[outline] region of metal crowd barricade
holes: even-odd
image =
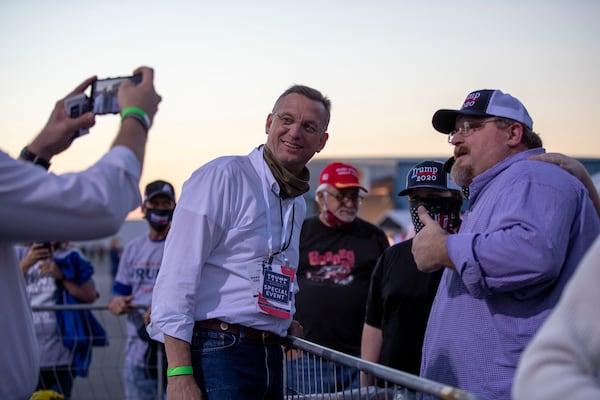
[[[123,382],[124,350],[127,338],[126,319],[125,315],[116,316],[109,311],[106,304],[74,304],[72,305],[61,305],[41,307],[32,307],[32,312],[43,311],[72,310],[90,310],[106,331],[109,346],[103,347],[93,347],[91,362],[87,377],[74,377],[71,400],[94,400],[117,399],[126,399]],[[158,393],[161,393],[161,389],[166,383],[163,379],[164,354],[159,346],[157,357],[157,379]]]
[[[417,394],[428,394],[440,399],[449,400],[482,400],[480,397],[462,390],[414,375],[360,359],[313,343],[293,336],[288,336],[287,340],[292,349],[287,351],[284,361],[284,374],[286,399],[308,400],[313,399],[348,400],[362,399],[375,400],[385,399],[396,400],[410,400],[417,399]],[[356,369],[371,375],[377,379],[378,385],[365,387],[335,387],[334,393],[323,393],[321,385],[323,374],[328,372],[323,367],[324,363],[329,363],[350,369]],[[308,374],[301,373],[307,366],[306,359],[312,361]],[[288,376],[293,380],[293,384],[287,381]]]
[[[286,337],[288,348],[284,362],[284,381],[289,374],[296,381],[291,388],[288,381],[284,382],[284,399],[289,400],[309,400],[316,399],[349,400],[361,399],[370,400],[416,400],[418,394],[426,394],[445,400],[481,400],[481,398],[465,391],[417,376],[396,370],[333,350],[293,336]],[[32,311],[81,310],[90,310],[105,329],[108,340],[108,347],[93,347],[88,377],[75,377],[71,396],[71,400],[88,400],[125,399],[123,382],[124,350],[127,338],[126,321],[125,316],[115,316],[107,310],[107,305],[81,304],[77,305],[59,305],[48,307],[34,307]],[[333,392],[327,394],[319,385],[320,379],[325,372],[321,366],[327,363],[345,368],[360,370],[377,378],[377,386],[360,387],[335,387]],[[158,361],[158,393],[162,393],[164,370],[164,354],[159,346]],[[306,376],[301,371],[307,366],[303,364],[305,359],[316,361],[321,367],[316,367]],[[293,360],[291,354],[297,355]]]

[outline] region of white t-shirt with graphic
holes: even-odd
[[[33,321],[40,352],[40,367],[49,367],[59,365],[70,365],[72,356],[70,350],[64,346],[61,338],[58,332],[56,313],[53,309],[46,311],[37,311],[33,312]],[[26,278],[26,290],[32,307],[45,306],[52,306],[56,305],[56,295],[57,285],[55,279],[49,275],[42,275],[39,268],[43,261],[39,261],[28,270]],[[76,249],[72,248],[66,249],[59,249],[54,252],[54,258],[63,258],[72,252],[80,252]]]
[[[151,241],[147,233],[130,242],[125,246],[120,260],[112,295],[133,295],[132,304],[140,306],[140,309],[132,311],[127,318],[127,330],[128,336],[125,353],[125,360],[128,365],[147,366],[149,354],[149,343],[141,339],[137,332],[143,323],[142,316],[147,308],[151,305],[152,294],[162,259],[165,240]]]

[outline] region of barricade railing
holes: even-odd
[[[366,361],[296,337],[288,336],[286,340],[286,350],[284,360],[284,398],[291,400],[328,399],[344,400],[364,399],[373,400],[377,399],[410,400],[416,399],[419,393],[430,395],[443,400],[482,400],[478,396],[459,389],[374,363]],[[88,376],[74,378],[71,400],[126,399],[123,382],[124,350],[127,338],[126,320],[125,316],[116,316],[109,311],[106,304],[75,304],[41,307],[33,307],[32,311],[83,310],[90,310],[105,329],[108,340],[108,347],[94,347]],[[324,375],[328,373],[327,366],[335,366],[334,370],[343,374],[346,370],[357,370],[373,376],[378,384],[367,387],[351,386],[338,386],[329,392],[319,385]],[[164,354],[159,346],[157,368],[158,394],[164,386]],[[305,363],[307,359],[311,363],[312,371]]]
[[[124,357],[124,351],[127,339],[126,316],[122,315],[116,316],[109,311],[106,304],[72,304],[63,305],[32,307],[32,312],[47,311],[72,310],[90,310],[106,331],[109,346],[103,347],[93,347],[90,366],[87,377],[76,377],[73,382],[73,387],[71,395],[71,400],[94,400],[117,399],[126,399],[123,379]],[[164,374],[163,364],[164,354],[159,346],[157,357],[157,366],[147,366],[151,368],[157,367],[157,386],[159,394],[166,383],[163,378]]]
[[[293,336],[288,336],[287,341],[291,349],[287,351],[284,363],[285,369],[284,374],[286,395],[288,399],[306,400],[311,399],[333,399],[337,400],[356,399],[367,399],[371,400],[380,399],[409,400],[416,399],[418,393],[427,394],[443,400],[483,400],[471,393],[408,373],[390,368],[336,351]],[[357,387],[336,387],[332,393],[323,393],[321,384],[324,374],[331,374],[331,369],[326,367],[328,363],[342,367],[333,371],[344,373],[344,368],[357,370],[369,374],[377,379],[377,386]],[[306,371],[308,365],[309,369],[308,375]],[[295,382],[289,382],[290,377]],[[294,370],[288,372],[289,367]]]

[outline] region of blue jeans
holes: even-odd
[[[211,400],[247,400],[260,399],[283,400],[283,358],[281,346],[277,344],[266,345],[259,342],[246,339],[242,332],[239,337],[229,333],[203,329],[194,329],[191,346],[192,364],[196,381],[206,399]]]
[[[324,360],[317,356],[304,354],[295,359],[288,360],[286,364],[286,386],[288,395],[326,393],[332,393],[339,392],[351,389],[359,389],[360,383],[360,375],[358,369],[337,364],[331,361]]]

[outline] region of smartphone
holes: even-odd
[[[91,104],[91,108],[95,114],[101,115],[104,114],[118,114],[120,110],[117,103],[117,95],[119,86],[124,80],[128,79],[137,84],[141,83],[142,75],[140,74],[131,76],[99,79],[92,83],[90,100]]]
[[[40,247],[48,249],[50,251],[52,251],[52,246],[51,242],[46,242],[42,243]]]

